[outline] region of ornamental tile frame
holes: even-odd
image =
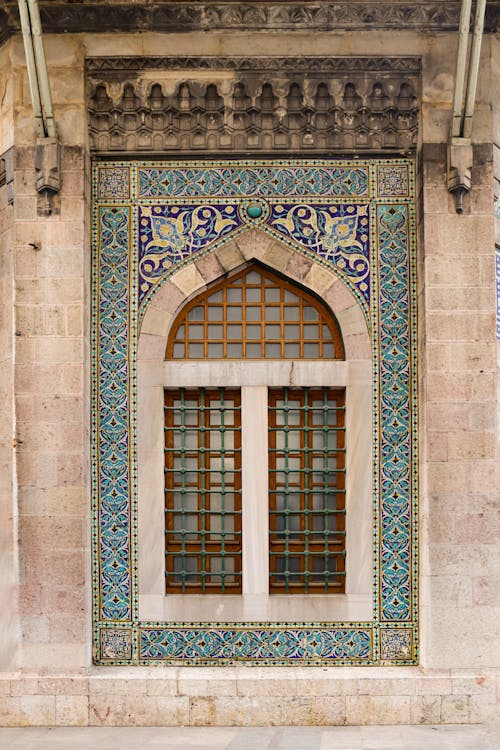
[[[93,166],[92,297],[91,345],[92,349],[92,509],[93,643],[94,663],[104,665],[409,665],[418,664],[418,549],[417,420],[415,164],[413,159],[372,159],[270,159],[202,161],[99,161]],[[138,336],[143,313],[161,285],[180,269],[232,239],[255,227],[333,272],[350,288],[363,310],[371,336],[373,361],[373,542],[374,586],[373,621],[354,622],[227,623],[216,622],[142,622],[138,616],[136,416],[136,357]],[[257,203],[262,208],[250,217],[247,206]]]

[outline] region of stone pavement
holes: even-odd
[[[442,725],[438,726],[374,726],[352,727],[173,727],[150,728],[108,727],[71,728],[67,727],[49,728],[0,728],[0,750],[162,750],[296,750],[500,750],[500,730],[477,725]]]

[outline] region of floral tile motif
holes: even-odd
[[[108,628],[103,628],[100,632],[101,641],[100,646],[101,658],[110,660],[130,660],[132,653],[132,634],[130,629]]]
[[[130,170],[126,167],[101,167],[99,170],[99,199],[103,201],[126,200],[130,198]]]
[[[396,165],[392,166],[386,165],[380,165],[377,169],[377,193],[379,198],[396,197],[409,197],[409,180],[408,167],[405,165]]]
[[[405,661],[410,658],[412,651],[412,631],[409,629],[381,628],[380,641],[381,659],[385,661]]]
[[[417,457],[416,302],[413,161],[368,160],[362,163],[339,160],[291,161],[239,161],[150,164],[146,162],[97,164],[94,171],[92,315],[92,512],[93,610],[96,663],[109,664],[353,664],[415,664],[418,657],[417,524]],[[374,465],[373,470],[374,620],[368,623],[146,623],[138,621],[135,495],[135,358],[139,317],[159,284],[197,253],[204,253],[255,226],[331,270],[352,289],[370,320],[374,357]]]

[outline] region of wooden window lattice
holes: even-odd
[[[324,305],[311,295],[257,265],[253,265],[200,295],[186,305],[174,323],[167,347],[165,359],[344,359],[344,351],[340,331],[334,318],[326,313]]]

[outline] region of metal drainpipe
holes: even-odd
[[[465,108],[463,126],[463,134],[464,138],[470,138],[472,133],[472,119],[474,110],[479,68],[481,48],[484,27],[484,23],[486,4],[486,0],[478,0],[476,10],[474,30],[470,59]]]
[[[42,109],[45,121],[46,133],[49,138],[56,138],[56,133],[53,112],[52,101],[42,38],[42,31],[38,4],[38,0],[27,0],[29,13],[31,21],[31,27],[36,66],[38,75],[39,87],[41,99]]]
[[[47,134],[42,109],[38,78],[35,60],[29,14],[26,0],[18,0],[19,10],[23,40],[27,64],[29,82],[35,121],[37,137],[44,138]]]
[[[472,0],[463,0],[461,9],[459,39],[456,74],[453,103],[452,137],[460,137],[462,134],[463,110],[463,106],[466,72],[469,30]]]

